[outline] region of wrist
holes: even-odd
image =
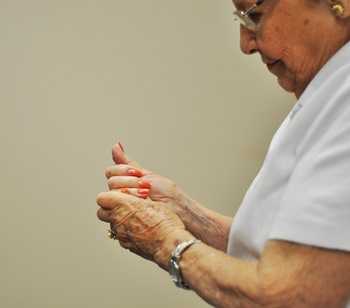
[[[169,269],[169,261],[171,257],[171,254],[178,244],[182,243],[182,242],[191,240],[196,238],[186,230],[180,229],[169,234],[165,240],[164,240],[163,244],[160,249],[156,254],[154,258],[155,262],[162,268],[168,271]]]
[[[189,214],[192,212],[188,210],[194,207],[194,200],[189,197],[185,192],[178,188],[174,198],[175,204],[177,205],[175,211],[176,213],[184,223],[186,227],[190,224],[191,218]]]
[[[178,245],[176,247],[173,251],[169,262],[169,273],[171,277],[172,280],[177,287],[185,289],[190,289],[190,286],[184,281],[184,277],[183,277],[181,268],[180,263],[183,254],[194,245],[200,243],[201,241],[197,239],[193,239],[191,240],[182,242]]]

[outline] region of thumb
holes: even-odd
[[[141,199],[137,197],[127,194],[115,190],[111,190],[111,191],[99,193],[96,199],[97,204],[101,207],[106,210],[111,210],[122,207],[128,204],[130,205],[134,205],[139,204]]]
[[[112,151],[112,157],[115,164],[127,164],[136,168],[142,169],[142,167],[135,161],[131,159],[125,154],[124,149],[120,142],[119,142],[113,146]]]

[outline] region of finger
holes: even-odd
[[[119,243],[121,247],[128,250],[133,249],[133,246],[130,242],[122,240],[119,240]]]
[[[113,176],[129,176],[140,177],[144,176],[144,174],[141,169],[138,169],[133,167],[129,165],[121,164],[117,164],[119,165],[115,165],[107,167],[105,171],[105,175],[107,179],[108,179]]]
[[[115,237],[118,241],[129,242],[130,242],[128,237],[127,234],[126,230],[123,225],[121,226],[117,226],[116,224],[110,223],[110,230],[114,230],[113,231],[115,235]]]
[[[125,153],[123,148],[120,143],[115,144],[112,149],[112,155],[113,161],[117,164],[127,164],[137,168],[140,168],[140,165],[135,161],[134,161],[127,157],[127,156]]]
[[[150,193],[150,189],[138,188],[122,188],[118,191],[125,193],[144,199],[148,198]]]
[[[108,223],[112,223],[114,220],[113,215],[114,217],[114,215],[113,211],[109,210],[106,210],[102,208],[99,208],[97,212],[97,216],[100,220]]]
[[[107,180],[107,184],[109,188],[110,189],[129,188],[138,188],[139,186],[138,181],[139,183],[139,178],[135,177],[127,176],[113,176]]]
[[[107,180],[107,184],[110,190],[114,189],[127,188],[145,188],[149,189],[151,188],[151,184],[149,181],[135,177],[127,176],[113,176]]]
[[[115,199],[115,192],[117,191],[108,191],[110,192],[105,192],[99,193],[96,199],[96,203],[103,209],[107,210],[111,210],[121,205],[119,201],[119,199]]]
[[[116,190],[111,190],[111,191],[99,193],[97,197],[96,201],[99,206],[104,209],[109,210],[119,207],[125,206],[126,205],[139,206],[141,201],[140,199],[134,196],[120,192]]]

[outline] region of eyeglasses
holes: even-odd
[[[248,29],[255,32],[257,28],[257,22],[253,16],[255,12],[255,10],[265,1],[263,0],[256,0],[256,3],[254,4],[246,10],[244,11],[240,11],[238,10],[234,11],[235,19],[237,21],[243,26]]]

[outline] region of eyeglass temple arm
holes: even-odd
[[[243,17],[247,16],[248,14],[258,6],[262,4],[265,1],[263,0],[256,0],[256,3],[251,7],[249,9],[245,11],[237,11],[233,14],[238,14]]]
[[[256,9],[256,7],[260,5],[265,1],[263,0],[256,0],[256,3],[247,10],[245,11],[243,15],[249,15],[249,13],[255,9]]]

